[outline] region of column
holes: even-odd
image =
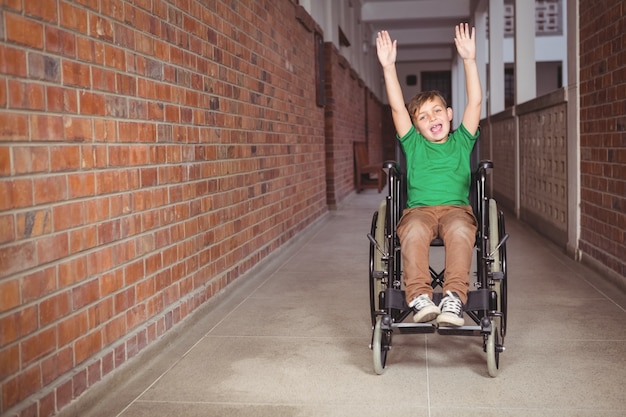
[[[526,0],[515,0],[515,89],[515,103],[518,104],[528,101],[536,97],[536,73],[535,50],[535,2]]]
[[[504,7],[503,0],[491,0],[488,7],[489,19],[489,79],[487,88],[488,94],[488,115],[496,114],[504,110],[505,106],[504,79],[503,45],[504,31]]]

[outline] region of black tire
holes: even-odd
[[[387,267],[382,255],[376,248],[374,244],[370,241],[370,254],[369,270],[370,292],[370,309],[372,326],[375,326],[376,316],[376,312],[380,312],[379,298],[379,294],[385,290],[386,284],[383,275],[386,274]],[[385,228],[386,202],[384,199],[380,205],[378,211],[374,213],[372,220],[371,229],[370,233],[385,253],[387,250],[387,241],[385,238]]]

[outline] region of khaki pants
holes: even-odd
[[[445,249],[445,275],[443,291],[456,292],[463,303],[466,303],[469,284],[469,277],[477,228],[477,221],[470,206],[426,206],[405,209],[396,230],[400,241],[406,297],[407,303],[421,294],[427,294],[432,298],[433,292],[429,270],[429,250],[431,241],[438,236],[443,240]]]

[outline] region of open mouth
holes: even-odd
[[[431,133],[436,134],[440,133],[442,130],[442,124],[435,124],[437,125],[433,125],[430,129]]]

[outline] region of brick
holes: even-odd
[[[13,342],[34,332],[37,328],[37,306],[31,306],[23,308],[16,312],[0,318],[0,326],[3,330],[0,334],[0,345],[5,346]]]
[[[96,331],[89,334],[83,337],[78,339],[74,345],[74,349],[75,361],[76,365],[80,364],[100,351],[102,347],[102,336],[100,332]]]
[[[126,286],[133,284],[142,279],[145,275],[145,271],[143,259],[132,263],[124,267],[124,282]],[[133,292],[136,293],[136,291]]]
[[[110,45],[105,45],[104,48],[105,65],[112,68],[122,71],[126,71],[126,58],[124,50],[119,48],[114,47]]]
[[[63,120],[62,116],[58,116],[42,114],[31,114],[30,118],[31,132],[31,139],[34,141],[61,141],[64,137],[64,133]]]
[[[108,42],[114,42],[114,30],[112,21],[110,19],[90,13],[89,14],[89,18],[90,36],[96,38],[104,40]]]
[[[46,385],[50,383],[73,368],[73,352],[71,348],[64,348],[55,352],[55,354],[43,360],[41,364],[43,385]]]
[[[115,120],[105,119],[95,119],[93,125],[94,134],[92,139],[97,142],[113,142],[117,141],[117,128]]]
[[[91,88],[91,80],[90,69],[88,65],[82,63],[71,61],[64,60],[62,63],[62,73],[63,81],[64,85],[68,85],[85,88]]]
[[[7,82],[6,78],[0,76],[0,108],[6,108],[8,100],[7,95]],[[1,26],[0,29],[1,31]]]
[[[142,302],[154,296],[155,292],[155,281],[153,277],[149,277],[144,279],[137,283],[136,288],[136,298],[135,302],[137,303]]]
[[[90,387],[102,379],[101,360],[100,360],[88,366],[87,371],[87,386]]]
[[[124,17],[124,5],[122,0],[110,0],[101,4],[101,12],[102,14],[112,18],[116,21],[122,21]]]
[[[33,180],[34,196],[34,204],[40,204],[63,201],[67,198],[67,184],[64,176],[57,175],[55,176],[38,177]]]
[[[70,295],[69,291],[64,291],[44,299],[39,304],[39,320],[41,326],[46,326],[53,323],[63,317],[67,316],[71,312]]]
[[[2,3],[1,3],[4,8],[9,9],[16,11],[21,11],[23,10],[22,5],[22,0],[2,0]]]
[[[56,395],[54,391],[51,391],[46,394],[42,395],[38,402],[33,404],[34,409],[32,413],[26,415],[36,415],[38,409],[39,416],[44,417],[48,417],[53,416],[56,412]],[[42,379],[44,379],[42,375]],[[44,384],[45,387],[45,381]]]
[[[15,223],[14,216],[11,214],[0,215],[0,244],[11,242],[16,240]],[[2,311],[2,307],[0,307],[0,311]],[[2,304],[0,301],[0,305]]]
[[[88,24],[87,12],[83,8],[76,7],[68,3],[62,2],[60,3],[59,22],[61,26],[75,31],[81,33],[88,34],[87,28]]]
[[[158,172],[156,168],[144,168],[140,170],[141,174],[141,187],[143,188],[157,185],[158,181]]]
[[[60,62],[59,58],[49,56],[38,53],[28,53],[28,77],[32,79],[41,80],[52,82],[59,83],[61,79]]]
[[[97,253],[89,254],[87,263],[88,269],[88,275],[92,276],[103,272],[108,271],[113,268],[112,252],[111,248],[103,248]]]
[[[34,242],[25,242],[2,247],[0,249],[0,277],[9,276],[13,274],[33,267],[37,265],[36,254],[36,248]]]
[[[67,178],[68,184],[68,198],[72,199],[91,196],[95,195],[95,176],[93,172],[81,172],[74,174],[68,174]]]
[[[72,390],[72,383],[71,379],[70,379],[56,387],[56,403],[57,409],[61,409],[68,405],[73,399]]]
[[[7,141],[20,141],[28,139],[29,133],[28,116],[24,114],[19,114],[4,112],[0,114],[0,140]]]
[[[7,146],[2,146],[4,147],[0,147],[0,177],[5,176],[9,176],[11,173],[11,148]]]
[[[103,116],[105,113],[104,108],[105,98],[102,94],[98,93],[94,93],[86,91],[80,91],[78,95],[79,98],[80,114],[85,115],[94,115]]]
[[[113,242],[119,240],[120,236],[120,219],[115,219],[97,225],[98,237],[98,245],[105,245]]]
[[[46,25],[45,30],[45,51],[52,54],[58,54],[64,57],[74,58],[76,55],[76,36],[70,32],[51,25]]]
[[[105,96],[105,102],[103,107],[105,116],[117,118],[128,118],[128,100],[126,97],[118,96]]]
[[[63,262],[58,265],[58,282],[59,288],[63,288],[68,287],[76,283],[84,280],[88,276],[87,269],[87,256],[82,256],[80,257],[71,259]]]
[[[81,168],[81,156],[80,147],[75,145],[69,146],[54,146],[50,147],[50,172],[69,171],[74,171]]]
[[[8,80],[8,104],[10,108],[34,110],[45,110],[44,95],[44,88],[42,85],[22,82],[17,80]]]
[[[66,140],[83,142],[86,141],[91,141],[93,136],[92,125],[92,120],[88,118],[83,118],[66,116],[62,119],[64,120],[64,136]]]
[[[87,370],[82,368],[79,372],[75,372],[72,377],[72,390],[73,388],[72,394],[74,398],[78,398],[87,388]],[[76,350],[76,345],[75,348]]]
[[[50,158],[48,148],[44,146],[31,146],[25,147],[17,146],[12,148],[13,154],[13,170],[14,174],[25,174],[43,172],[49,171],[49,162]]]
[[[0,45],[0,73],[20,77],[26,77],[27,73],[26,71],[27,67],[26,62],[26,53],[22,50],[5,45]]]
[[[113,297],[108,297],[106,298],[102,298],[96,302],[93,306],[89,307],[88,311],[90,328],[93,329],[100,327],[104,323],[108,322],[113,316]]]
[[[113,93],[118,92],[124,94],[126,93],[117,88],[116,83],[116,78],[117,74],[110,70],[97,67],[92,67],[92,82],[94,90],[99,90]]]
[[[71,316],[62,318],[57,325],[58,343],[59,348],[65,347],[73,342],[88,331],[88,316],[85,310]]]
[[[77,90],[54,86],[46,86],[46,109],[51,112],[68,113],[78,113],[78,107]],[[56,118],[60,118],[60,116],[56,116]]]
[[[4,380],[10,375],[15,374],[19,369],[20,364],[19,355],[19,345],[15,344],[10,346],[3,346],[3,349],[0,350],[0,380]]]
[[[113,271],[108,272],[100,276],[98,280],[99,282],[100,289],[99,289],[101,296],[106,296],[118,291],[123,288],[124,284],[124,280],[123,269],[120,268]]]
[[[24,339],[20,344],[21,356],[21,363],[22,367],[26,367],[35,361],[52,352],[56,349],[56,327],[52,327],[41,331],[28,338]]]
[[[41,50],[44,46],[44,37],[43,24],[11,13],[5,13],[5,27],[7,40],[11,42]]]
[[[92,225],[88,225],[79,229],[73,229],[68,231],[69,239],[69,248],[70,254],[75,254],[86,250],[95,248],[97,246],[96,235],[96,227]]]
[[[57,3],[55,2],[44,2],[24,1],[24,10],[25,14],[35,17],[48,22],[56,23],[58,18]]]
[[[107,158],[107,148],[104,146],[91,146],[83,145],[81,148],[81,166],[83,169],[102,168],[106,167],[108,163]]]
[[[69,255],[69,238],[67,233],[60,233],[55,235],[47,235],[40,238],[36,241],[38,263],[41,264],[58,260]]]
[[[11,279],[9,280],[5,280],[0,282],[0,312],[4,312],[12,309],[20,305],[19,281],[16,279]],[[0,374],[0,378],[2,378],[1,372]]]
[[[24,276],[20,279],[21,297],[22,303],[28,303],[32,301],[40,299],[55,291],[57,287],[56,284],[56,267],[49,267],[42,270],[37,271]]]
[[[16,228],[17,238],[22,239],[28,239],[28,238],[40,236],[51,233],[52,229],[51,216],[50,210],[45,208],[40,209],[33,209],[26,212],[21,212],[16,214]]]
[[[64,230],[82,225],[84,221],[84,206],[83,202],[69,202],[64,204],[53,206],[52,211],[53,227],[55,232]]]

